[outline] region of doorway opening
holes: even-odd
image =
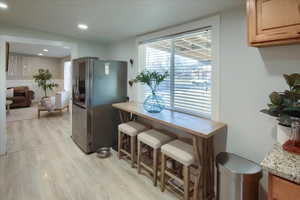
[[[41,102],[45,96],[49,97],[50,101],[53,105],[57,106],[56,97],[58,93],[65,95],[64,94],[69,92],[69,87],[67,83],[71,76],[72,72],[71,59],[78,57],[77,44],[58,41],[45,40],[7,36],[1,36],[1,58],[5,57],[5,43],[9,43],[8,60],[8,69],[4,72],[4,67],[2,70],[5,75],[1,81],[4,103],[1,99],[2,104],[6,111],[2,112],[0,117],[1,129],[0,140],[1,138],[0,150],[0,154],[18,151],[17,146],[16,149],[9,149],[7,145],[6,145],[10,138],[7,133],[13,123],[26,124],[24,120],[38,120],[39,114],[40,113],[41,120],[45,120],[49,117],[54,116],[63,116],[62,113],[67,112],[67,108],[61,112],[54,112],[56,111],[55,107],[42,109],[42,112],[38,112]],[[40,69],[47,71],[52,75],[48,83],[53,85],[52,90],[48,89],[46,94],[38,81],[36,83],[34,76],[39,74]],[[66,126],[71,126],[71,112],[68,113],[65,118]],[[62,98],[61,98],[60,104],[67,102]],[[2,59],[1,64],[2,66],[7,59]],[[66,99],[70,103],[70,93]],[[27,145],[21,144],[20,149]],[[12,147],[15,145],[10,145],[8,146]],[[66,108],[70,107],[62,107]]]
[[[17,42],[11,42],[10,44],[8,60],[8,69],[6,75],[6,96],[7,122],[12,122],[22,120],[35,119],[38,115],[38,107],[44,107],[46,111],[49,105],[49,112],[57,108],[61,108],[67,105],[59,105],[62,103],[67,103],[68,100],[59,100],[57,96],[59,94],[69,99],[71,70],[71,53],[70,49],[57,46],[36,44],[32,44]],[[46,101],[44,103],[48,103],[50,104],[41,105],[46,98],[50,98],[50,102]],[[43,112],[39,114],[48,114]]]

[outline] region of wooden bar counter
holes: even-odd
[[[198,173],[194,188],[194,200],[212,200],[215,196],[214,188],[215,172],[214,168],[215,166],[214,145],[213,140],[215,134],[223,133],[226,126],[224,123],[214,121],[191,115],[169,110],[164,110],[160,113],[150,113],[144,110],[143,105],[138,103],[130,102],[125,103],[120,103],[114,104],[112,106],[120,111],[121,122],[127,122],[130,118],[128,114],[133,114],[140,117],[153,121],[162,125],[180,130],[187,134],[192,135],[193,141],[194,152],[196,159],[196,163],[199,167],[199,173]]]

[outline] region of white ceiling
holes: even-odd
[[[44,56],[49,57],[53,57],[60,58],[68,56],[70,56],[70,49],[68,49],[61,47],[46,45],[31,44],[23,43],[10,43],[10,53],[15,53],[29,55],[33,55],[38,56],[39,53],[42,53]],[[43,50],[47,48],[48,52],[44,52]]]
[[[20,26],[37,30],[61,34],[79,39],[83,39],[108,43],[114,41],[121,40],[133,36],[175,25],[189,21],[236,6],[244,4],[246,0],[8,0],[10,9],[5,11],[0,10],[0,22]],[[86,23],[90,28],[86,31],[81,31],[77,29],[77,23]]]

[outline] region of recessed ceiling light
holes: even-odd
[[[44,52],[48,52],[48,49],[43,49]]]
[[[39,53],[38,56],[43,56],[45,54]]]
[[[0,2],[0,8],[3,9],[7,9],[8,7],[8,5],[6,3],[2,2]]]
[[[78,24],[78,26],[77,27],[82,30],[87,30],[88,28],[89,27],[85,24]]]

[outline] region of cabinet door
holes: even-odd
[[[293,183],[284,179],[278,177],[271,174],[269,174],[269,199],[267,200],[296,200],[300,195],[300,185]]]
[[[259,25],[260,31],[266,31],[272,29],[276,29],[278,28],[299,25],[300,21],[300,17],[299,6],[300,0],[258,0],[258,13],[259,21]]]
[[[290,43],[294,40],[300,39],[300,0],[248,0],[248,11],[249,29],[251,36],[249,36],[250,43],[262,43],[267,42],[276,44],[281,41],[291,40]]]

